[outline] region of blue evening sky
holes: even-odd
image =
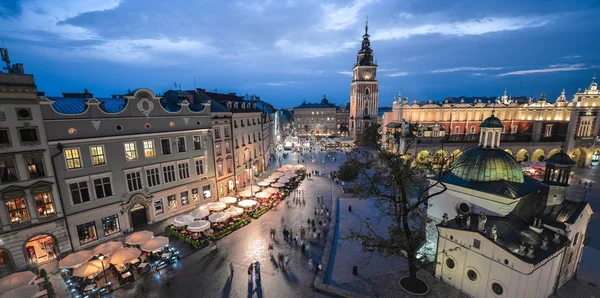
[[[577,89],[587,87],[600,67],[600,0],[504,0],[500,1],[398,0],[331,1],[293,0],[1,0],[0,5],[0,38],[9,49],[13,63],[23,62],[27,73],[34,73],[39,90],[51,95],[88,89],[98,97],[124,93],[128,89],[147,87],[158,93],[168,91],[176,81],[184,90],[198,87],[216,91],[256,94],[277,107],[293,107],[303,101],[319,101],[324,94],[337,104],[348,102],[352,69],[368,15],[372,47],[379,66],[380,106],[389,106],[398,91],[412,100],[442,99],[448,96],[498,96],[506,88],[511,95],[539,96],[543,91],[553,101],[564,87],[570,100]]]

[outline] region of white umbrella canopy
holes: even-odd
[[[260,186],[257,184],[252,184],[247,186],[243,189],[246,190],[257,192],[259,189],[260,191]]]
[[[289,182],[290,178],[289,177],[285,177],[285,176],[279,179],[279,184],[284,184],[288,182]]]
[[[94,260],[89,261],[86,263],[84,264],[90,264],[99,268],[100,269],[102,269],[103,264],[104,265],[104,269],[108,269],[110,265],[108,257],[104,257],[103,260],[96,259]]]
[[[195,220],[195,219],[193,216],[189,215],[182,215],[175,217],[175,218],[172,222],[172,224],[179,227],[188,225],[189,224]],[[147,240],[150,238],[146,239]]]
[[[232,204],[237,202],[237,198],[228,196],[229,197],[224,197],[219,199],[219,201],[227,204]]]
[[[169,238],[162,236],[157,236],[155,237],[150,239],[142,244],[140,247],[142,251],[153,252],[160,251],[166,246],[169,244]]]
[[[19,287],[5,292],[0,295],[0,298],[31,298],[35,296],[39,291],[39,286],[37,285],[24,285]]]
[[[273,187],[268,187],[270,188],[265,188],[267,189],[263,190],[263,192],[272,193],[270,194],[278,193],[279,191],[278,189]]]
[[[96,256],[101,255],[99,254],[105,255],[109,255],[121,248],[123,247],[123,243],[119,241],[110,241],[101,244],[97,246],[93,249],[93,254]]]
[[[273,172],[270,176],[270,177],[274,177],[277,178],[283,176],[284,174],[280,172]],[[282,171],[284,171],[283,169]]]
[[[229,218],[229,216],[227,213],[221,212],[216,212],[218,213],[211,214],[209,217],[209,221],[213,223],[223,222]]]
[[[301,170],[305,168],[304,165],[297,164],[299,165],[295,165],[294,168],[293,166],[294,170]]]
[[[86,277],[97,274],[98,273],[102,271],[102,269],[95,265],[90,263],[91,262],[87,262],[82,265],[76,268],[73,272],[73,276],[82,277]]]
[[[285,164],[281,166],[280,169],[287,170],[293,167],[293,166],[289,164]]]
[[[227,207],[225,203],[223,202],[212,202],[207,204],[206,205],[208,210],[215,211],[219,211],[224,209]]]
[[[189,224],[187,227],[187,230],[191,232],[200,232],[206,230],[210,228],[210,222],[205,220],[200,220]]]
[[[141,250],[136,248],[130,247],[126,247],[128,248],[123,248],[115,252],[110,258],[110,263],[115,265],[122,264],[136,260],[140,255],[141,254]]]
[[[257,202],[253,200],[243,200],[239,202],[238,201],[238,206],[244,208],[249,208],[257,204]]]
[[[244,190],[239,193],[239,195],[242,197],[251,197],[257,193],[256,191],[252,192],[249,190]]]
[[[272,184],[273,187],[282,188],[280,187],[285,187],[285,184],[283,183],[276,183]]]
[[[17,288],[21,286],[29,284],[35,280],[36,276],[33,272],[29,271],[25,271],[21,272],[17,272],[0,279],[0,294]]]
[[[153,233],[150,231],[137,231],[139,232],[135,232],[130,235],[126,237],[126,241],[125,243],[129,245],[139,245],[151,238],[153,237]]]
[[[272,194],[270,193],[265,192],[261,192],[257,194],[256,197],[257,198],[261,199],[270,198]]]
[[[194,217],[195,220],[200,219],[207,217],[210,213],[207,209],[196,209],[190,213],[190,216]],[[189,227],[189,224],[188,225]]]
[[[244,209],[236,207],[232,205],[227,209],[224,212],[230,215],[231,216],[236,216],[241,215],[244,211]]]
[[[59,261],[59,268],[75,268],[81,265],[87,261],[94,256],[93,252],[89,250],[83,250],[71,254]]]
[[[262,187],[265,187],[270,185],[271,181],[263,180],[265,181],[258,182],[257,184]]]
[[[262,181],[268,183],[269,183],[269,184],[277,181],[278,177],[270,177]]]

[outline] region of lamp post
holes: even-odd
[[[106,277],[104,264],[103,263],[103,259],[106,257],[102,254],[100,254],[95,258],[101,261],[101,264],[104,277],[105,281],[105,285],[108,285],[107,277]]]

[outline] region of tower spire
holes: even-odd
[[[368,35],[368,16],[367,14],[366,20],[365,31],[365,35]]]

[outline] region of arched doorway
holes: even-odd
[[[505,149],[505,153],[506,152],[514,156],[513,152],[509,149]]]
[[[0,249],[0,278],[6,276],[10,274],[14,271],[14,263],[13,258],[11,252],[7,249],[3,247],[1,248]]]
[[[26,260],[31,264],[39,264],[51,261],[56,260],[58,255],[58,247],[56,239],[52,235],[46,234],[40,234],[30,238],[25,244],[25,252]]]
[[[136,204],[132,206],[129,212],[130,213],[131,223],[131,227],[134,229],[144,226],[148,224],[147,217],[147,212],[146,208],[143,204],[139,203],[136,203]]]
[[[594,167],[598,165],[600,161],[600,149],[595,149],[592,156],[591,162],[591,166]]]
[[[580,148],[578,148],[572,153],[571,157],[577,164],[577,166],[583,166],[585,163],[586,158],[586,154],[584,150]]]
[[[554,149],[552,150],[547,154],[546,159],[550,158],[555,154],[560,152],[560,149]]]
[[[533,152],[531,160],[531,162],[536,162],[540,161],[540,162],[544,160],[545,156],[545,152],[541,149],[537,149],[537,150]]]
[[[526,149],[522,149],[518,151],[516,156],[515,157],[518,162],[525,162],[529,161],[529,153]]]

